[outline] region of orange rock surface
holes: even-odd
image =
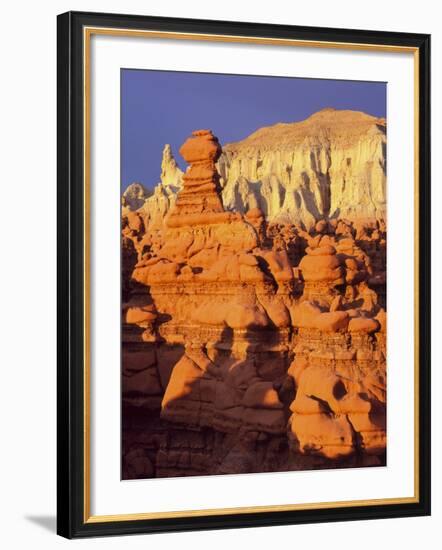
[[[258,207],[243,214],[224,210],[216,165],[222,148],[210,130],[195,131],[179,150],[189,165],[175,202],[162,225],[153,222],[140,211],[122,211],[123,374],[123,478],[160,477],[385,465],[386,439],[386,376],[385,223],[375,219],[363,224],[339,219],[318,219],[308,232],[300,223],[270,223]]]
[[[174,207],[165,221],[169,227],[181,227],[187,225],[201,225],[228,222],[235,219],[235,215],[230,215],[224,210],[220,195],[219,176],[215,164],[221,154],[222,150],[217,138],[208,130],[199,130],[193,132],[191,137],[187,139],[180,149],[181,155],[190,165],[183,177],[183,188],[178,194]]]

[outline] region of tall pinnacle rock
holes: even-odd
[[[215,164],[223,151],[217,139],[210,130],[196,130],[185,142],[180,149],[180,153],[190,166],[182,178],[183,186],[178,195],[174,207],[167,220],[167,226],[174,227],[185,225],[222,223],[235,219],[239,219],[241,215],[236,215],[225,211],[222,203],[219,184],[219,176]]]
[[[178,165],[172,153],[170,144],[165,144],[163,151],[162,161],[161,166],[161,183],[165,186],[173,186],[178,188],[182,186],[181,185],[183,174]]]

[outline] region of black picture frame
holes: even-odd
[[[68,538],[147,533],[263,526],[430,515],[430,35],[417,34],[201,20],[95,13],[69,12],[58,16],[57,62],[58,200],[58,290],[58,348],[57,451],[58,457],[57,478],[57,533]],[[86,398],[84,380],[84,233],[85,198],[84,193],[84,51],[83,30],[88,26],[175,32],[332,42],[350,45],[357,44],[382,45],[414,48],[418,61],[417,83],[419,88],[418,116],[419,178],[418,210],[419,214],[418,292],[419,366],[419,441],[418,496],[417,502],[344,507],[186,517],[88,522],[85,515],[84,406]]]

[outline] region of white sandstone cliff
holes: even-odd
[[[134,182],[127,187],[122,196],[122,204],[123,208],[127,208],[130,210],[137,210],[143,206],[148,198],[151,194],[148,190],[146,190],[142,184],[138,182]]]
[[[351,219],[386,219],[386,124],[384,119],[380,119],[361,112],[329,109],[325,109],[314,114],[302,122],[282,123],[260,129],[241,141],[225,145],[217,166],[221,177],[222,197],[225,208],[243,213],[252,208],[259,207],[269,221],[302,223],[309,229],[317,219],[337,217]],[[161,182],[157,184],[152,195],[145,199],[141,209],[153,226],[160,226],[165,215],[174,203],[176,195],[181,186],[183,172],[179,169],[169,145],[164,147],[161,169]]]
[[[127,200],[122,204],[127,206],[132,210],[138,210],[152,229],[161,228],[163,224],[164,218],[175,202],[177,194],[182,186],[182,179],[183,173],[178,166],[175,159],[172,154],[170,145],[166,144],[163,150],[160,181],[154,188],[152,193],[146,194],[145,198],[136,208],[133,200],[130,204]],[[135,183],[128,186],[123,196],[123,200],[126,195],[131,196],[138,193],[138,187],[140,184]]]
[[[386,128],[385,121],[360,112],[327,109],[314,114],[303,122],[276,125],[260,129],[242,141],[226,145],[219,161],[219,168],[222,179],[224,204],[226,208],[245,211],[252,207],[259,206],[270,221],[302,221],[309,227],[315,220],[325,217],[336,217],[354,219],[386,218]]]

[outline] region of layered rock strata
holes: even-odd
[[[242,141],[225,146],[219,167],[223,182],[223,198],[225,206],[244,211],[257,206],[263,210],[268,220],[283,222],[300,222],[309,228],[321,218],[345,218],[353,220],[383,219],[386,215],[386,151],[386,125],[384,120],[360,112],[325,109],[300,122],[277,125],[260,129]]]
[[[267,221],[277,223],[299,223],[310,230],[316,222],[324,218],[367,222],[386,219],[386,120],[360,112],[344,110],[325,109],[300,122],[282,123],[260,129],[241,141],[225,145],[216,156],[216,162],[224,209],[244,213],[259,207]],[[154,190],[155,199],[147,198],[144,210],[152,216],[156,216],[158,202],[162,211],[173,206],[174,198],[184,180],[167,144],[163,154],[161,183]]]
[[[386,400],[385,224],[377,219],[358,223],[337,218],[319,219],[308,231],[304,224],[270,222],[257,205],[244,214],[225,210],[216,167],[221,146],[210,131],[195,131],[180,151],[190,166],[162,223],[140,211],[123,210],[123,335],[122,354],[123,384],[123,478],[133,478],[277,471],[385,464],[386,437],[385,422]]]

